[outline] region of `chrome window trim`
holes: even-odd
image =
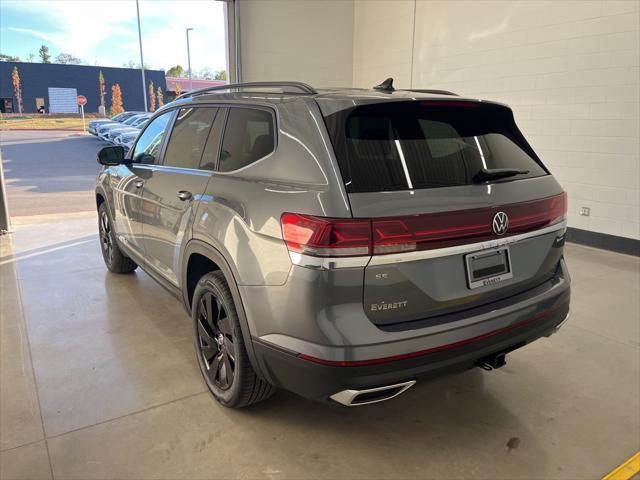
[[[527,239],[555,232],[565,233],[568,221],[564,220],[560,222],[544,228],[508,237],[503,237],[492,240],[437,249],[371,256],[343,257],[316,257],[296,252],[288,251],[292,264],[306,268],[318,270],[332,270],[344,268],[354,268],[370,266],[376,266],[444,257],[454,255],[465,254],[487,249],[492,249],[518,242]]]

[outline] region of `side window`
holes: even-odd
[[[169,139],[164,158],[164,165],[185,168],[199,168],[201,159],[206,141],[218,110],[217,108],[203,107],[196,108],[184,108],[179,110],[172,130]]]
[[[133,163],[150,164],[154,164],[158,163],[160,152],[162,145],[165,132],[173,111],[169,111],[155,118],[147,127],[136,143],[132,157]]]
[[[219,171],[226,172],[235,170],[250,164],[274,151],[275,146],[273,117],[268,111],[249,108],[230,108],[219,161]]]

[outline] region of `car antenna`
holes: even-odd
[[[388,92],[392,92],[396,90],[393,86],[393,78],[389,77],[381,83],[380,84],[373,87],[376,91],[377,90]]]

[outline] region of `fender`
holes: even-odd
[[[253,347],[252,336],[249,327],[240,293],[236,283],[237,273],[219,250],[208,244],[199,240],[191,239],[186,246],[182,258],[181,286],[183,301],[186,308],[191,316],[191,312],[190,299],[188,298],[187,277],[187,271],[188,261],[191,255],[196,253],[206,257],[218,265],[227,280],[234,302],[238,316],[243,337],[244,344],[250,361],[255,372],[264,380],[270,378],[262,372],[265,372],[258,359]]]

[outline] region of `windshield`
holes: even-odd
[[[524,172],[498,181],[510,181],[540,176],[548,174],[533,151],[515,125],[511,111],[499,105],[459,101],[412,101],[408,102],[386,102],[354,107],[326,116],[325,120],[331,137],[345,185],[349,193],[406,190],[465,185],[476,182],[478,172],[483,169],[515,168]]]

